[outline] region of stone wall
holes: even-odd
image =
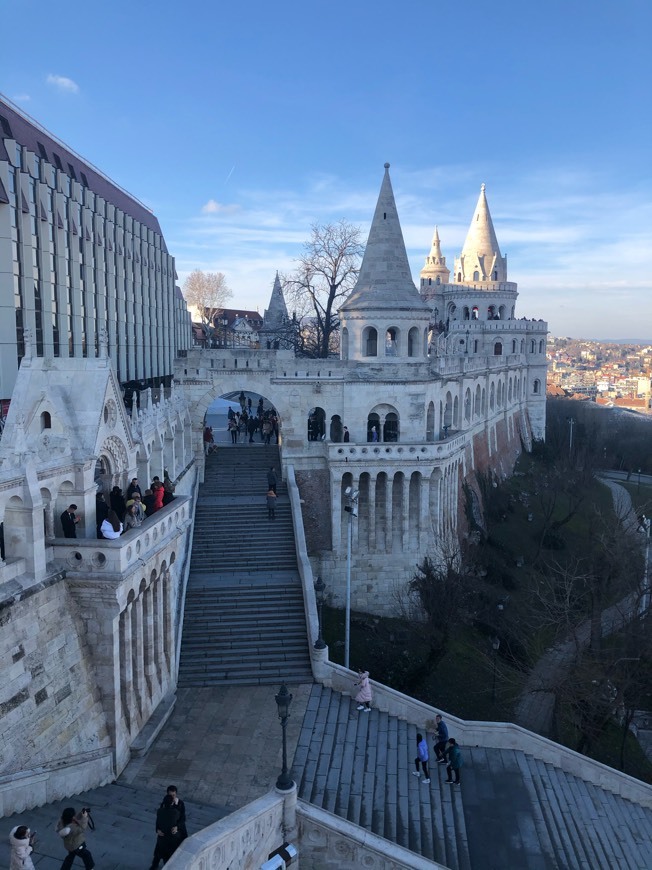
[[[330,489],[330,476],[327,469],[306,471],[297,470],[295,474],[296,480],[302,501],[302,514],[308,552],[312,554],[331,550],[332,520],[330,509],[331,498]]]
[[[78,612],[60,573],[49,581],[23,589],[16,580],[0,586],[0,659],[3,664],[3,678],[0,687],[0,774],[19,772],[110,746],[110,739],[96,681],[89,665],[90,660]]]

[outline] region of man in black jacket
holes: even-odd
[[[61,515],[60,519],[61,521],[63,532],[65,538],[76,538],[76,525],[79,521],[79,519],[76,515],[77,505],[72,503]]]
[[[156,815],[156,828],[157,840],[150,870],[157,870],[160,861],[167,862],[182,840],[179,828],[180,810],[174,804],[174,799],[168,794],[164,799]]]

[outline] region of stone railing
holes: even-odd
[[[269,854],[284,844],[284,803],[288,799],[280,793],[272,792],[256,800],[185,840],[166,864],[167,870],[205,870],[209,868],[258,868],[266,861]],[[296,806],[296,789],[288,796]]]
[[[48,539],[47,544],[53,550],[53,559],[65,566],[66,572],[123,573],[133,568],[139,563],[145,561],[162,548],[173,538],[184,531],[191,519],[190,514],[191,499],[187,496],[179,496],[145,521],[140,528],[131,530],[115,540],[84,538],[67,539],[63,538]]]
[[[400,443],[373,443],[359,444],[327,443],[329,462],[347,461],[349,462],[365,460],[366,461],[394,463],[398,460],[407,460],[420,461],[432,463],[446,459],[455,454],[463,447],[467,438],[466,434],[458,434],[454,436],[437,442],[416,444]]]
[[[101,786],[113,781],[115,777],[112,750],[93,750],[32,769],[0,776],[0,817],[5,816],[56,801],[77,793]]]

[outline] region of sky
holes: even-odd
[[[60,139],[156,212],[181,282],[193,268],[223,272],[233,293],[232,307],[265,310],[276,271],[290,273],[313,224],[345,219],[368,230],[387,160],[412,270],[417,283],[437,224],[449,268],[461,249],[483,182],[502,254],[508,254],[508,279],[518,282],[517,316],[547,319],[552,334],[587,338],[652,339],[652,51],[652,4],[647,0],[556,0],[532,5],[509,0],[328,0],[292,0],[235,2],[147,0],[100,2],[69,0],[0,0],[0,91]]]

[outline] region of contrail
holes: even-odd
[[[234,165],[228,174],[225,180],[224,184],[226,184],[228,182],[236,167],[236,165]]]

